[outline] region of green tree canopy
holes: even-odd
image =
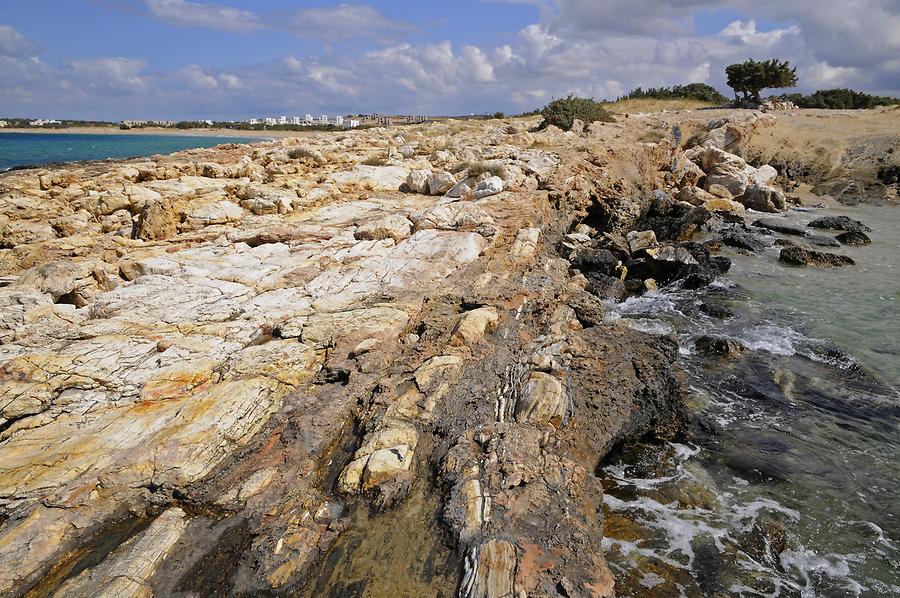
[[[760,102],[760,91],[764,89],[793,87],[797,85],[796,67],[792,68],[788,62],[771,59],[763,61],[750,60],[730,65],[726,68],[727,84],[734,90],[736,99],[739,93],[743,94],[743,100],[751,99]]]

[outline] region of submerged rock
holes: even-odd
[[[783,262],[792,265],[797,265],[825,267],[839,267],[851,265],[855,265],[855,261],[848,256],[815,251],[802,248],[798,246],[793,246],[789,247],[785,247],[781,250],[779,259]]]
[[[808,227],[821,229],[860,232],[869,232],[872,230],[861,222],[842,215],[843,216],[828,216],[819,218],[812,221],[808,224]]]
[[[836,236],[836,240],[840,243],[846,245],[862,246],[871,244],[871,239],[866,234],[861,231],[855,231],[851,230],[840,234]]]
[[[747,348],[739,342],[727,337],[719,336],[711,336],[705,335],[698,338],[695,342],[695,347],[698,352],[705,355],[712,355],[734,359],[741,356]]]

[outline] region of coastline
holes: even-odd
[[[305,137],[321,132],[313,131],[257,131],[222,129],[186,129],[164,128],[160,127],[123,130],[116,127],[73,127],[64,129],[34,129],[12,128],[0,128],[0,134],[7,133],[27,133],[51,135],[68,134],[126,135],[151,135],[181,137],[225,137],[270,138]]]
[[[689,521],[718,516],[711,476],[682,479],[682,462],[702,474],[696,454],[718,455],[685,421],[684,364],[713,398],[729,383],[741,409],[768,417],[779,407],[825,396],[815,383],[824,370],[799,355],[761,356],[755,314],[773,318],[772,302],[738,307],[747,295],[726,288],[729,267],[758,259],[795,278],[831,271],[782,265],[778,252],[790,242],[812,243],[822,232],[782,233],[754,225],[758,218],[806,227],[816,208],[785,212],[785,192],[766,188],[782,206],[764,215],[694,186],[715,167],[669,143],[642,143],[647,130],[676,124],[724,145],[706,113],[637,116],[591,127],[581,136],[550,129],[535,134],[525,119],[408,127],[402,134],[415,152],[383,158],[395,131],[310,132],[308,139],[163,156],[139,166],[111,159],[102,170],[75,163],[3,178],[16,200],[4,206],[2,265],[10,277],[1,332],[9,354],[1,366],[24,380],[44,379],[45,356],[78,364],[78,380],[24,385],[0,420],[0,448],[9,451],[0,472],[0,494],[19,497],[16,515],[0,522],[0,543],[10,537],[15,551],[0,551],[0,594],[17,583],[48,593],[92,580],[46,575],[74,546],[92,550],[89,537],[115,538],[109,513],[124,507],[150,526],[139,538],[173,538],[157,550],[167,558],[142,576],[161,595],[171,595],[186,571],[207,584],[214,573],[196,557],[223,551],[220,529],[237,538],[222,589],[238,595],[269,587],[291,592],[308,579],[310,595],[326,595],[351,583],[374,592],[404,570],[398,594],[453,595],[464,577],[478,584],[546,563],[527,574],[554,588],[562,576],[575,588],[591,588],[644,591],[643,572],[653,569],[657,593],[684,582],[696,596],[707,578],[674,560],[629,562],[628,546],[669,537],[641,518],[641,503],[667,508],[664,524],[679,521],[679,500]],[[702,537],[697,553],[716,556],[714,583],[765,584],[787,542],[770,530],[799,524],[769,503],[753,502],[775,485],[753,471],[778,474],[782,453],[798,454],[811,445],[753,442],[757,430],[703,421],[729,441],[713,474],[719,488],[733,491],[736,507],[776,522],[745,538],[725,521],[722,536],[738,555],[761,549],[759,581]],[[781,143],[823,120],[789,115],[753,120],[749,110],[721,114],[753,145],[742,149],[763,165],[813,164],[819,148]],[[607,458],[650,435],[660,442],[647,449],[649,462],[674,449],[678,462],[672,471],[635,476],[662,480],[640,503],[626,477],[633,462],[612,463],[605,490],[594,473]],[[691,320],[736,355],[698,352],[692,331],[649,326],[669,314]],[[102,492],[47,515],[46,501],[71,488],[101,488]],[[141,556],[117,549],[89,573],[98,579]],[[816,206],[820,191],[812,178],[791,188],[801,204]],[[754,172],[767,172],[716,146],[698,150]],[[20,513],[60,533],[22,537]],[[843,142],[815,128],[809,134],[819,145]],[[451,174],[470,155],[485,161]],[[755,250],[737,254],[729,235]],[[447,578],[422,574],[438,562]],[[461,199],[449,190],[463,182],[468,190]],[[790,329],[769,324],[770,339]],[[862,178],[845,165],[847,180]],[[498,174],[482,172],[489,160]]]

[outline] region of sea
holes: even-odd
[[[617,596],[798,596],[900,596],[900,286],[900,206],[862,206],[830,209],[794,209],[781,216],[787,224],[803,225],[824,215],[846,215],[870,226],[871,246],[816,249],[850,255],[857,265],[838,269],[788,266],[779,262],[777,244],[754,255],[726,248],[732,270],[703,292],[669,288],[608,306],[607,318],[655,334],[673,335],[678,339],[689,408],[689,433],[668,441],[648,439],[614,452],[597,470],[604,485],[605,553],[616,578]],[[740,341],[748,350],[736,360],[697,355],[693,341],[709,333]],[[702,304],[727,308],[733,317],[711,318]]]
[[[0,133],[0,172],[17,167],[76,161],[114,159],[152,156],[156,154],[166,154],[193,148],[205,148],[227,143],[246,143],[264,140],[259,138],[215,136],[120,134],[44,133],[11,133]]]

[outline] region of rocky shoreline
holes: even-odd
[[[751,251],[773,241],[758,234],[773,227],[744,224],[748,209],[779,212],[790,199],[781,188],[797,181],[782,169],[746,164],[757,140],[786,116],[724,110],[713,118],[701,113],[632,116],[617,123],[535,132],[531,121],[445,122],[395,131],[379,129],[184,152],[154,159],[10,172],[0,177],[0,526],[0,596],[186,596],[215,587],[219,595],[378,595],[511,596],[613,596],[615,582],[604,558],[599,464],[614,447],[646,437],[671,438],[684,426],[684,402],[675,341],[604,321],[604,304],[675,282],[687,288],[705,287],[729,269],[729,259],[716,255],[719,242]],[[814,248],[818,236],[803,230],[783,251],[812,265],[840,260]],[[861,226],[833,221],[824,227],[865,236]],[[685,150],[676,142],[692,127],[700,131]],[[642,142],[648,131],[664,131],[662,141]]]

